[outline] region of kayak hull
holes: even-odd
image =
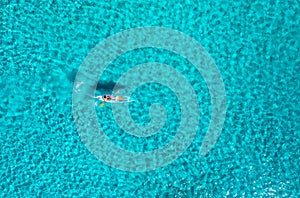
[[[103,97],[104,96],[98,96],[94,98],[96,98],[100,100],[101,101],[109,103],[124,103],[131,102],[135,101],[128,96],[113,96],[112,94],[111,98],[112,96],[112,99],[108,101],[105,101]]]

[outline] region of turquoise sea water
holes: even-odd
[[[4,1],[0,3],[1,23],[0,74],[1,100],[0,105],[1,141],[0,166],[0,197],[202,197],[300,197],[300,104],[300,27],[300,4],[298,0],[284,1],[220,1],[216,2],[206,1],[121,1],[115,2],[90,0],[66,1],[23,1]],[[100,80],[108,85],[101,93],[109,92],[109,82],[116,82],[121,75],[133,66],[144,62],[155,61],[171,65],[184,74],[196,91],[200,105],[201,119],[195,139],[188,149],[175,161],[164,167],[153,171],[133,173],[119,170],[108,166],[91,154],[82,142],[77,132],[72,113],[72,96],[74,75],[91,49],[109,36],[126,29],[143,26],[162,26],[180,31],[199,41],[212,57],[221,73],[226,88],[227,104],[227,112],[224,126],[216,146],[203,158],[198,157],[198,150],[210,120],[210,96],[204,80],[191,64],[182,57],[164,50],[151,48],[134,50],[121,56],[110,64]],[[95,108],[100,122],[109,138],[118,146],[131,151],[149,151],[161,147],[174,136],[179,122],[180,105],[171,90],[156,83],[140,86],[133,95],[138,102],[129,105],[132,116],[138,124],[148,123],[150,119],[148,111],[151,103],[158,102],[157,97],[164,96],[167,112],[176,112],[170,114],[162,130],[154,136],[140,139],[123,133],[109,117],[112,113],[110,104]]]

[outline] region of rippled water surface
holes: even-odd
[[[0,171],[0,197],[62,197],[203,197],[299,197],[300,187],[300,125],[300,70],[299,1],[254,1],[250,4],[245,1],[224,2],[196,1],[160,1],[156,3],[148,1],[121,1],[115,2],[90,0],[66,1],[6,1],[0,3],[1,22],[0,75],[1,98],[0,107],[1,138]],[[204,157],[198,157],[199,148],[209,125],[212,105],[207,85],[204,79],[191,63],[181,56],[167,50],[150,47],[131,51],[121,55],[109,65],[99,80],[102,85],[97,88],[96,94],[110,93],[114,85],[123,74],[134,66],[146,62],[160,62],[176,68],[189,82],[197,95],[200,115],[199,126],[194,140],[181,156],[167,166],[146,172],[127,172],[110,167],[96,158],[82,142],[76,128],[72,110],[72,94],[75,76],[84,59],[96,45],[108,37],[124,30],[144,26],[160,26],[180,31],[198,41],[207,51],[214,60],[222,76],[226,91],[226,117],[222,132],[213,149]],[[176,96],[170,88],[157,83],[142,84],[132,95],[136,101],[128,105],[133,120],[140,125],[149,123],[151,119],[149,112],[151,104],[160,103],[164,106],[167,116],[159,132],[152,136],[140,138],[125,133],[114,121],[110,103],[100,108],[98,101],[95,110],[98,120],[109,139],[119,147],[134,152],[151,151],[162,147],[173,139],[180,124],[181,108]],[[128,165],[135,162],[127,161]]]

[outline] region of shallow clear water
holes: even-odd
[[[1,18],[0,78],[1,96],[0,108],[1,138],[1,148],[0,193],[2,197],[56,196],[111,197],[244,197],[299,197],[300,187],[300,125],[300,82],[300,70],[299,1],[288,1],[220,2],[200,1],[191,2],[177,1],[173,3],[166,1],[155,3],[148,1],[131,2],[123,1],[116,3],[80,0],[75,2],[69,1],[2,1],[0,6]],[[92,155],[82,142],[77,132],[72,113],[72,96],[74,75],[84,59],[92,48],[109,36],[126,29],[142,26],[162,26],[181,31],[199,41],[212,57],[221,73],[226,88],[227,104],[227,112],[224,126],[216,146],[203,158],[198,157],[198,150],[210,120],[211,103],[207,87],[200,73],[195,70],[191,64],[182,57],[164,50],[151,48],[135,50],[121,56],[110,65],[101,78],[101,82],[116,82],[122,74],[136,64],[156,61],[174,66],[188,79],[196,92],[200,105],[201,120],[197,134],[193,142],[179,158],[165,167],[146,172],[134,173],[123,171],[107,166]],[[173,137],[178,126],[180,115],[180,105],[171,90],[158,84],[145,84],[137,89],[133,96],[138,102],[129,104],[129,108],[136,123],[142,124],[150,122],[149,109],[151,103],[160,102],[152,98],[164,96],[169,100],[162,101],[169,115],[164,126],[159,133],[147,138],[136,138],[124,133],[107,115],[112,115],[110,104],[95,108],[100,122],[109,138],[119,146],[130,151],[149,151],[161,147]],[[99,92],[110,92],[109,87]]]

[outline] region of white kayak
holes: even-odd
[[[101,101],[111,103],[123,103],[127,102],[131,102],[135,101],[128,96],[118,96],[110,95],[111,99],[106,101],[104,100],[103,96],[96,96],[95,98],[100,100]]]

